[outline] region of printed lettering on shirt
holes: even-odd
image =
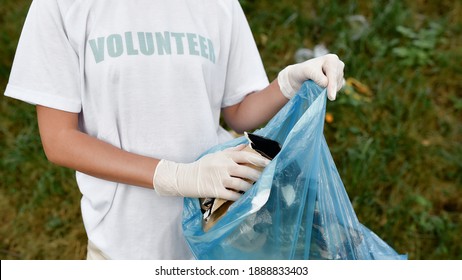
[[[109,58],[116,58],[125,55],[129,56],[138,55],[150,56],[155,55],[183,55],[200,56],[214,63],[216,59],[213,43],[210,39],[195,33],[184,33],[164,31],[165,32],[129,32],[122,34],[111,34],[107,36],[99,37],[91,39],[88,42],[96,63],[102,62]]]

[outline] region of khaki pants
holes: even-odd
[[[91,241],[88,241],[87,250],[87,260],[109,260],[100,249],[95,246]]]

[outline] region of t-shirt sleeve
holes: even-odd
[[[16,52],[5,95],[14,98],[30,103],[76,113],[81,111],[79,60],[78,55],[71,46],[66,33],[60,8],[55,0],[34,0],[31,5],[23,28]]]
[[[265,88],[269,83],[260,55],[248,23],[241,6],[237,0],[232,0],[232,14],[233,18],[232,29],[231,45],[228,64],[224,98],[222,103],[222,107],[227,107],[239,103],[249,93]]]

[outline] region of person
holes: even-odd
[[[182,197],[215,197],[233,200],[239,199],[238,191],[247,191],[252,186],[246,180],[257,180],[260,173],[243,164],[249,163],[263,167],[269,162],[265,159],[245,151],[239,146],[197,159],[208,148],[231,139],[231,135],[219,125],[221,115],[230,128],[240,132],[252,130],[268,121],[297,91],[303,82],[309,79],[328,89],[328,98],[333,100],[342,85],[344,64],[334,53],[285,67],[270,84],[246,18],[238,0],[202,1],[174,0],[163,1],[129,0],[33,0],[18,45],[5,95],[35,105],[43,148],[49,161],[76,170],[76,179],[82,195],[81,212],[89,241],[87,258],[122,259],[192,259],[181,229]]]

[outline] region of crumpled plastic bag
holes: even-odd
[[[237,201],[233,203],[222,218],[205,233],[202,226],[202,216],[198,198],[184,198],[183,229],[186,240],[194,256],[198,259],[360,259],[406,259],[406,255],[400,255],[370,230],[359,222],[341,180],[323,135],[326,101],[326,90],[319,87],[311,81],[307,81],[303,85],[298,94],[287,103],[265,127],[253,133],[274,140],[282,145],[281,151],[264,170],[259,180]],[[244,136],[210,149],[206,154],[248,142]]]

